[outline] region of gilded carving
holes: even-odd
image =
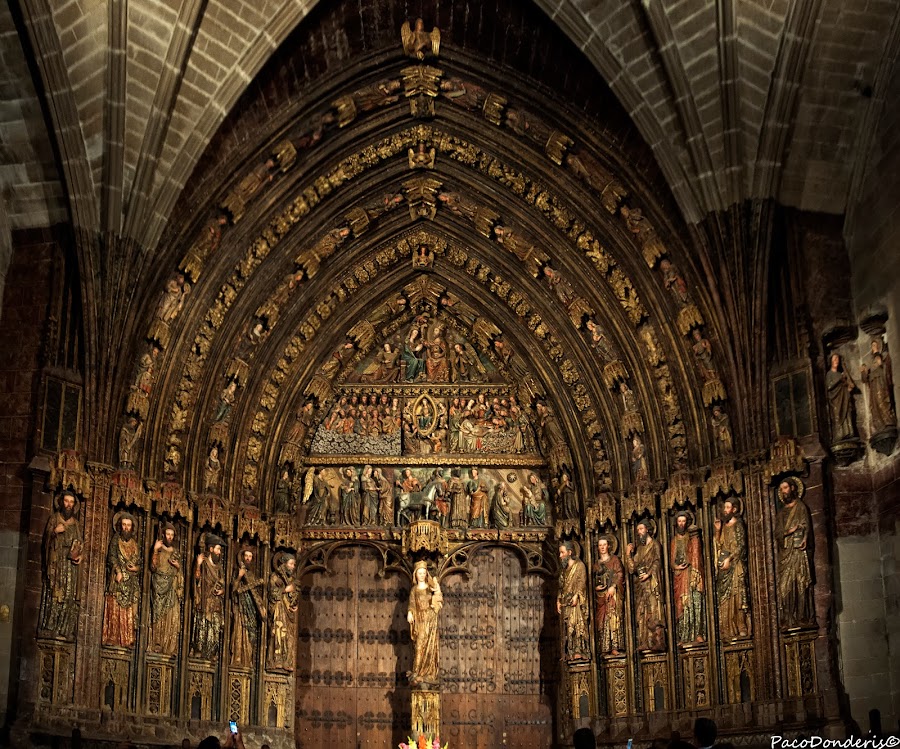
[[[78,515],[79,503],[74,493],[67,490],[58,495],[56,510],[51,513],[44,532],[43,541],[44,567],[38,636],[72,641],[74,637],[80,605],[80,568],[84,555],[84,542]]]
[[[135,518],[127,512],[117,512],[113,519],[114,532],[110,540],[106,560],[107,580],[103,620],[102,639],[103,644],[127,648],[134,647],[138,624],[137,612],[140,595],[141,560],[137,539],[138,531]]]
[[[168,522],[162,522],[159,537],[154,543],[150,563],[150,632],[148,648],[151,652],[169,656],[177,654],[181,632],[181,609],[184,598],[184,573],[182,569],[182,556],[176,544],[177,534],[175,526]]]

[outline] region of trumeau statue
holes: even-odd
[[[77,518],[78,501],[72,492],[64,491],[57,500],[57,510],[53,512],[48,520],[43,539],[43,548],[45,564],[41,604],[39,634],[43,636],[72,640],[74,636],[79,609],[80,567],[84,554],[82,530]]]
[[[812,535],[811,515],[802,498],[805,488],[801,480],[790,476],[779,484],[778,494],[783,506],[777,513],[775,525],[778,567],[778,597],[782,627],[787,629],[815,625],[812,579],[809,554]]]
[[[410,592],[407,619],[410,626],[410,633],[414,646],[413,668],[408,674],[410,684],[413,688],[426,689],[437,687],[440,683],[439,670],[440,649],[438,616],[443,604],[443,597],[439,583],[430,573],[426,561],[418,561],[414,568],[412,588]]]
[[[721,638],[726,641],[747,637],[751,634],[751,622],[749,610],[749,589],[747,573],[747,537],[746,528],[736,500],[727,498],[722,502],[721,516],[714,521],[715,535],[716,598]]]
[[[673,595],[675,607],[676,638],[679,643],[686,644],[703,642],[706,638],[705,593],[703,559],[700,538],[700,531],[694,524],[693,517],[689,511],[679,511],[675,516],[674,534],[670,543],[670,562],[673,572]]]
[[[617,540],[612,535],[602,535],[597,542],[598,555],[594,565],[595,614],[595,627],[598,639],[598,653],[616,656],[624,652],[624,611],[625,589],[625,570],[619,558],[614,553],[617,547]]]
[[[132,515],[120,511],[114,518],[115,531],[110,539],[106,561],[107,581],[103,621],[102,644],[129,648],[134,646],[138,623],[137,611],[140,594],[140,578],[141,571],[140,552],[136,538],[136,524]]]
[[[639,649],[643,651],[664,651],[666,646],[666,636],[663,594],[662,551],[660,543],[653,537],[654,525],[651,520],[640,520],[636,526],[637,544],[628,543],[625,563],[629,573],[634,576],[635,617],[637,622]]]
[[[590,648],[587,635],[588,629],[587,575],[584,563],[576,558],[573,542],[563,541],[559,546],[559,555],[561,566],[559,577],[559,591],[557,601],[557,611],[561,616],[565,640],[565,656],[567,661],[581,661],[590,659]]]
[[[215,660],[219,656],[224,620],[224,608],[225,578],[222,560],[224,540],[208,532],[202,539],[202,552],[198,554],[194,571],[194,585],[193,600],[194,616],[191,643],[191,651],[194,656],[206,660]]]
[[[176,530],[173,524],[165,521],[160,528],[160,538],[154,542],[150,565],[150,602],[151,616],[149,649],[153,652],[165,655],[175,655],[178,651],[181,628],[181,604],[184,598],[184,584],[181,555],[176,546]]]
[[[273,571],[270,575],[268,586],[269,642],[267,664],[267,668],[293,672],[295,663],[297,628],[297,615],[300,597],[294,578],[296,567],[295,555],[283,552],[275,555],[273,562]]]
[[[239,550],[237,567],[232,584],[232,620],[231,643],[231,665],[237,667],[252,668],[255,662],[259,636],[261,615],[264,610],[261,591],[264,581],[257,578],[253,571],[254,554],[255,550],[248,545]]]

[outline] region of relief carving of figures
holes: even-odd
[[[270,624],[269,646],[267,664],[267,668],[290,672],[294,671],[297,633],[297,612],[299,607],[300,595],[295,583],[296,557],[292,554],[278,553],[273,560],[273,571],[269,577],[268,594],[268,608]]]
[[[493,500],[491,510],[491,518],[492,526],[499,529],[504,529],[510,526],[511,522],[511,509],[509,493],[509,487],[506,482],[502,482],[495,487]]]
[[[522,499],[525,526],[547,526],[547,507],[549,503],[549,493],[547,488],[536,474],[532,472],[528,475],[528,482],[519,489]]]
[[[666,250],[650,221],[643,216],[641,209],[622,206],[620,211],[628,229],[636,238],[641,247],[646,261],[650,264],[655,263],[656,259],[665,254]]]
[[[219,398],[213,418],[213,422],[218,423],[224,422],[230,414],[236,399],[237,382],[230,379],[221,392]]]
[[[874,435],[896,427],[896,415],[893,400],[893,386],[890,355],[885,351],[880,336],[871,340],[871,353],[869,357],[869,363],[861,366],[860,370],[862,382],[867,385],[869,408]]]
[[[129,395],[126,406],[126,411],[137,414],[143,419],[147,417],[149,398],[152,387],[153,373],[160,350],[154,345],[150,344],[137,363],[133,383],[130,387]]]
[[[561,566],[559,577],[559,591],[557,601],[557,612],[561,615],[565,646],[565,657],[567,661],[575,661],[590,660],[590,648],[587,635],[588,631],[587,578],[585,564],[576,558],[574,543],[564,540],[559,546],[559,555]]]
[[[779,483],[778,492],[779,498],[783,504],[776,517],[778,569],[778,596],[782,627],[786,629],[815,625],[812,577],[810,563],[812,528],[810,511],[802,498],[805,488],[802,482],[793,476]]]
[[[561,476],[557,479],[553,479],[553,483],[555,487],[556,499],[556,505],[562,519],[571,520],[579,518],[579,505],[576,492],[572,484],[570,476],[567,472],[563,472]]]
[[[422,61],[427,56],[437,57],[439,54],[441,33],[435,26],[430,33],[426,30],[422,18],[418,18],[411,29],[409,22],[404,22],[401,28],[401,38],[404,52],[406,56]]]
[[[570,452],[562,430],[552,409],[544,403],[538,402],[536,407],[541,445],[543,453],[549,463],[551,474],[558,475],[566,468],[571,468],[573,464]]]
[[[65,490],[57,499],[57,508],[48,519],[43,538],[43,549],[45,564],[41,603],[39,635],[71,640],[74,636],[79,609],[80,593],[80,567],[84,552],[82,531],[77,517],[78,501],[73,493]]]
[[[725,499],[722,505],[721,516],[714,521],[715,533],[716,597],[721,637],[725,642],[751,636],[751,622],[749,608],[749,583],[747,573],[747,538],[746,527],[737,500]]]
[[[675,625],[677,642],[683,644],[700,643],[706,640],[705,593],[703,559],[701,547],[700,530],[696,527],[692,514],[687,511],[679,511],[675,516],[674,534],[670,544],[670,562],[673,572],[673,596],[675,604]]]
[[[175,319],[183,307],[191,288],[184,275],[176,272],[167,282],[161,299],[150,327],[148,338],[158,343],[159,347],[165,349],[168,345],[170,338],[170,325]]]
[[[469,111],[481,111],[487,96],[486,90],[469,82],[455,77],[451,77],[441,81],[440,86],[441,95],[446,97],[455,104]]]
[[[663,276],[663,284],[672,294],[679,306],[684,306],[690,303],[690,298],[686,282],[679,272],[678,268],[667,259],[664,258],[660,263],[660,270]]]
[[[231,666],[250,668],[254,666],[258,643],[261,617],[264,610],[261,589],[265,584],[253,572],[254,551],[253,547],[245,546],[239,552],[237,570],[232,583],[232,621],[231,644]]]
[[[634,576],[635,617],[637,622],[638,636],[638,648],[643,651],[664,651],[666,646],[665,618],[663,596],[662,555],[661,545],[653,536],[655,529],[652,520],[641,520],[636,524],[637,543],[628,543],[625,563],[629,573]]]
[[[293,481],[289,466],[283,466],[275,488],[273,506],[273,512],[276,514],[291,514],[294,510]]]
[[[458,468],[453,468],[451,472],[446,491],[450,508],[450,528],[463,529],[467,527],[469,518],[469,506],[468,497]]]
[[[320,526],[328,523],[328,510],[330,490],[327,482],[322,474],[322,468],[309,468],[306,473],[304,483],[303,503],[310,502],[305,521],[308,526]]]
[[[470,478],[466,484],[466,492],[468,496],[469,512],[469,526],[475,528],[488,528],[488,521],[489,501],[487,484],[480,476],[478,467],[471,467],[470,472]]]
[[[720,405],[713,405],[710,421],[713,431],[718,457],[724,457],[733,454],[733,439],[730,424],[730,418]]]
[[[854,421],[852,392],[856,389],[855,384],[843,367],[840,354],[833,353],[830,358],[830,368],[826,375],[825,382],[829,407],[829,413],[832,432],[832,444],[856,439],[856,429]]]
[[[203,551],[198,554],[194,571],[193,605],[194,615],[191,642],[192,655],[205,660],[215,660],[219,657],[221,636],[223,631],[225,580],[222,557],[225,544],[222,539],[210,533],[205,533],[202,542]]]
[[[589,319],[586,323],[586,327],[590,336],[590,343],[593,350],[597,353],[604,363],[619,359],[615,348],[603,329],[593,320]]]
[[[635,483],[639,483],[648,480],[649,476],[647,464],[646,451],[644,444],[638,435],[634,435],[632,439],[632,446],[630,459],[632,475]]]
[[[165,521],[160,528],[160,537],[154,542],[150,565],[150,611],[151,619],[149,648],[151,652],[167,655],[175,655],[178,651],[181,629],[181,604],[184,598],[184,585],[181,554],[175,545],[176,531],[174,524]]]
[[[129,416],[121,428],[119,438],[119,463],[122,468],[133,468],[135,463],[136,455],[136,445],[142,434],[143,426],[134,416]]]
[[[218,446],[214,445],[210,447],[204,470],[204,475],[203,484],[204,490],[211,491],[217,491],[218,485],[219,475],[221,471],[221,462],[219,458],[219,450]]]
[[[136,538],[136,522],[131,514],[119,511],[114,518],[114,526],[115,530],[109,543],[106,561],[107,582],[102,633],[102,644],[129,648],[134,646],[137,627],[137,611],[140,594],[140,575],[141,571],[140,552]]]
[[[378,525],[379,498],[378,489],[373,470],[372,465],[365,465],[360,476],[361,504],[361,521],[363,526],[371,526]]]
[[[361,526],[361,511],[359,481],[354,468],[348,467],[342,471],[342,482],[339,489],[340,503],[340,524],[355,527]]]
[[[385,477],[381,468],[375,468],[373,472],[373,476],[378,497],[378,524],[383,525],[389,525],[393,522],[394,514],[394,496],[393,487],[390,480]]]
[[[610,535],[602,535],[597,542],[598,556],[594,566],[595,611],[596,619],[595,624],[598,640],[597,648],[599,653],[616,656],[624,651],[624,612],[625,590],[625,570],[619,558],[615,554],[618,543],[615,537]]]

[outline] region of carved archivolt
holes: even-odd
[[[636,337],[655,376],[658,403],[665,418],[671,466],[685,468],[687,455],[684,421],[669,367],[655,330],[631,280],[576,213],[543,186],[462,139],[428,125],[417,125],[364,148],[323,176],[315,179],[253,240],[204,317],[189,352],[168,418],[169,432],[160,454],[166,456],[166,471],[177,477],[184,462],[184,435],[194,417],[198,387],[219,326],[256,269],[302,219],[306,219],[321,200],[376,165],[420,148],[470,167],[510,190],[539,212],[595,266],[636,331]],[[605,337],[590,302],[577,294],[570,282],[522,231],[504,224],[498,214],[447,199],[448,193],[440,194],[440,181],[418,180],[348,213],[314,243],[295,257],[295,268],[257,310],[253,323],[238,341],[225,371],[224,401],[238,397],[257,346],[270,335],[292,295],[318,272],[319,266],[351,237],[356,238],[405,200],[413,217],[423,204],[430,218],[442,202],[452,214],[471,222],[475,230],[515,255],[529,274],[545,281],[576,329],[599,351]],[[726,395],[714,365],[711,347],[702,335],[703,320],[656,230],[637,208],[621,203],[627,192],[611,178],[600,175],[602,168],[572,145],[568,136],[548,131],[545,152],[552,162],[561,163],[600,197],[606,210],[618,212],[627,230],[633,234],[651,268],[659,265],[661,282],[681,309],[677,317],[680,330],[695,339],[693,350],[704,385],[703,401],[718,406],[712,427],[724,454],[730,449],[730,431],[722,403]],[[149,334],[149,359],[168,345],[165,334],[155,334],[162,322],[171,327],[189,297],[190,281],[196,282],[206,258],[219,247],[226,224],[221,216],[206,224],[181,266],[184,273],[169,280]],[[373,277],[383,253],[346,277],[339,288],[314,304],[284,353],[298,355],[343,299]],[[630,404],[627,370],[614,357],[604,367],[604,382],[622,395],[621,430],[630,440],[641,433],[644,421]],[[535,132],[543,132],[537,118],[503,107],[498,116],[484,117],[533,140]],[[281,177],[296,161],[283,156],[291,150],[282,144],[279,157],[258,174],[260,187]],[[238,184],[244,195],[243,208],[233,221],[242,220],[258,192],[249,175]],[[137,373],[134,390],[148,395],[157,375],[151,365]],[[500,282],[495,284],[497,293],[521,312],[524,301]],[[563,361],[560,369],[568,385],[578,381],[577,366]],[[229,403],[215,404],[211,417],[216,424],[228,420]],[[262,403],[274,403],[280,382],[269,382]],[[227,424],[210,433],[210,442],[226,442]],[[128,408],[141,419],[147,417],[147,409]],[[283,380],[283,368],[278,366],[272,380]],[[544,332],[541,321],[532,326],[538,337]],[[602,465],[607,456],[598,453],[596,462]],[[469,109],[467,100],[451,101]],[[551,357],[561,348],[550,344]]]

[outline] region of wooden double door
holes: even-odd
[[[558,666],[558,626],[552,582],[536,575],[524,576],[517,555],[494,547],[483,551],[470,561],[471,576],[453,575],[443,581],[444,607],[441,613],[442,739],[455,747],[550,747],[553,743]],[[310,749],[327,745],[353,747],[391,747],[407,739],[410,721],[410,693],[405,681],[413,653],[406,616],[410,581],[397,573],[378,577],[382,556],[368,547],[344,547],[331,556],[328,571],[303,578],[299,625],[296,719],[298,746]]]

